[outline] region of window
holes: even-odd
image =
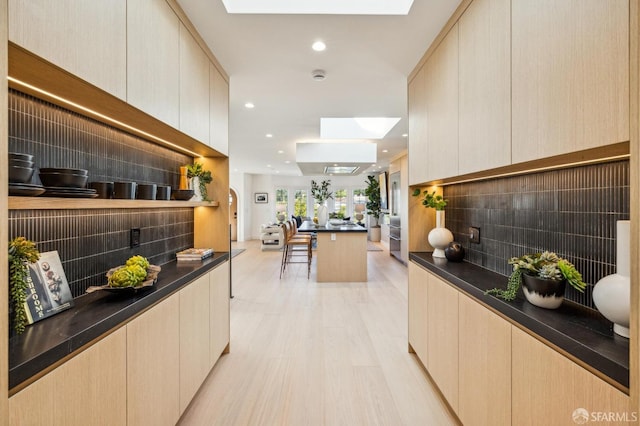
[[[353,199],[354,205],[357,204],[364,204],[368,201],[366,196],[365,193],[365,189],[354,189],[353,192]]]
[[[276,214],[284,213],[286,218],[288,215],[288,190],[283,188],[277,188],[276,191]]]
[[[347,213],[347,189],[339,189],[334,192],[334,213],[340,215],[340,214],[344,217],[350,216]]]
[[[294,205],[294,215],[304,217],[308,216],[307,211],[307,190],[295,190]]]

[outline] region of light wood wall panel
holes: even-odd
[[[7,79],[6,81],[8,52],[7,45],[7,31],[0,31],[0,88],[0,158],[1,164],[7,164],[8,135]],[[0,262],[0,276],[8,277],[8,212],[4,201],[0,210],[0,253],[4,253]],[[8,374],[0,373],[0,413],[8,413]],[[8,303],[0,303],[0,335],[9,336],[8,311]],[[8,339],[3,337],[0,341],[0,372],[9,372],[8,371]],[[7,0],[0,0],[0,28],[7,28]],[[0,283],[0,294],[9,295],[8,280],[4,279]],[[8,192],[7,185],[3,184],[0,187],[0,200],[7,200]],[[0,182],[8,182],[7,167],[0,167]],[[8,426],[8,416],[0,416],[0,426]]]
[[[427,291],[429,274],[421,267],[409,261],[408,268],[408,336],[410,345],[424,366],[428,365],[427,353],[428,355],[428,321],[427,316],[428,304]]]
[[[536,1],[514,0],[512,6],[512,73],[513,131],[512,162],[516,163],[629,140],[629,0],[542,0]]]
[[[510,0],[475,0],[460,18],[459,25],[459,175],[511,164],[511,50],[510,25],[511,17]]]
[[[121,99],[126,99],[126,12],[126,0],[103,0],[85,1],[63,0],[56,1],[44,0],[23,1],[19,0],[9,0],[9,40],[80,77],[94,85]]]
[[[409,85],[408,90],[408,109],[409,131],[408,142],[409,168],[409,185],[414,185],[422,183],[426,181],[428,177],[426,165],[427,163],[427,129],[428,123],[427,116],[426,93],[426,69],[424,66],[416,75]]]
[[[179,52],[180,42],[180,21],[166,1],[150,0],[127,1],[127,102],[175,128],[179,128],[179,118],[180,56]]]
[[[13,396],[9,402],[9,424],[26,426],[53,425],[121,425],[126,423],[127,392],[126,381],[127,368],[126,359],[126,328],[122,327]]]

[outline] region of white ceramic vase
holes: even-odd
[[[328,209],[326,205],[322,204],[320,204],[317,211],[318,225],[323,227],[326,226],[328,219]]]
[[[190,201],[195,201],[199,202],[203,200],[200,187],[200,181],[198,176],[191,178],[189,182],[190,189],[194,190],[194,194]]]
[[[616,273],[602,278],[595,286],[592,293],[594,303],[602,315],[614,323],[613,329],[616,334],[624,337],[629,338],[630,309],[630,221],[627,220],[623,221],[617,221],[616,250],[617,248],[616,269]]]
[[[434,249],[432,256],[436,258],[446,258],[444,250],[454,239],[453,234],[445,226],[445,210],[436,210],[436,227],[431,230],[428,235],[428,242]]]

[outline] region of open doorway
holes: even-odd
[[[238,232],[237,221],[238,217],[237,210],[238,201],[236,192],[230,188],[229,199],[229,206],[230,212],[229,216],[230,220],[230,237],[231,241],[237,241],[237,236]]]

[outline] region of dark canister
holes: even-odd
[[[135,191],[136,186],[136,182],[114,182],[114,199],[135,199],[136,189]]]
[[[90,188],[95,190],[98,195],[98,198],[109,199],[113,198],[114,186],[114,182],[104,181],[98,181],[94,182],[90,182],[89,185]]]
[[[157,184],[138,184],[136,190],[136,198],[146,200],[155,200],[156,196]]]
[[[464,259],[465,251],[461,243],[453,241],[449,243],[448,247],[444,250],[446,259],[449,261],[456,262],[460,262]]]
[[[158,185],[156,193],[156,200],[170,200],[171,198],[171,186],[159,185]]]

